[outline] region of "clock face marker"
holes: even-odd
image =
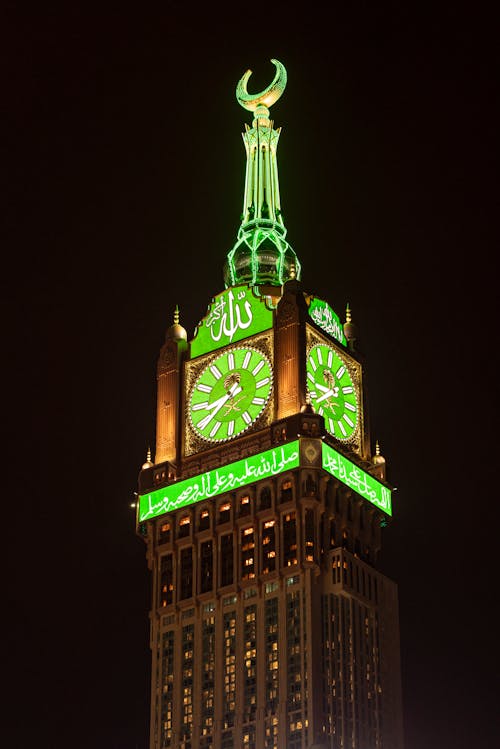
[[[312,382],[314,383],[315,381],[314,375],[310,372],[308,372],[307,375],[308,379]]]
[[[349,394],[353,393],[353,387],[349,386],[344,386],[346,387],[342,387],[342,392],[345,394]]]
[[[338,370],[336,373],[336,375],[337,379],[341,379],[346,370],[345,366],[343,364]]]
[[[334,422],[332,418],[329,418],[329,430],[331,433],[335,433],[334,432],[335,427]]]
[[[321,415],[325,414],[324,413],[323,407],[320,406],[318,412]]]
[[[316,391],[311,390],[310,389],[309,394],[311,398],[311,399],[315,400],[317,396],[317,395]]]
[[[321,348],[319,346],[317,349],[317,354],[318,362],[321,366],[323,363]]]
[[[348,415],[344,413],[343,416],[344,421],[352,428],[354,428],[354,424],[351,420]]]
[[[208,405],[208,401],[204,401],[206,402],[198,403],[192,406],[192,410],[195,411],[206,409]]]
[[[333,351],[330,349],[328,353],[327,362],[328,369],[329,368],[331,368],[333,359]],[[338,377],[338,372],[337,375]]]
[[[252,401],[252,404],[257,405],[262,405],[265,403],[265,399],[260,397],[254,397]]]
[[[221,426],[221,422],[216,421],[214,426],[210,432],[210,437],[214,437]]]
[[[270,378],[268,377],[267,377],[262,380],[256,383],[256,389],[259,389],[270,382]]]
[[[202,383],[201,383],[197,385],[197,390],[198,390],[205,393],[211,393],[212,391],[212,387],[209,386]]]
[[[252,373],[255,377],[258,373],[263,367],[265,363],[263,359],[261,359],[261,360],[255,367],[252,371]]]
[[[345,402],[344,407],[348,410],[354,413],[357,411],[356,406],[352,405],[351,403]]]
[[[339,428],[345,438],[347,435],[345,428],[342,422],[340,421],[336,422],[338,423]]]
[[[232,420],[228,423],[228,427],[227,431],[228,437],[231,437],[233,435],[234,431],[234,427],[235,423],[234,420]]]
[[[315,370],[316,372],[317,367],[315,362],[312,356],[309,356],[309,362],[314,372]]]
[[[235,363],[234,354],[233,352],[229,352],[228,357],[228,368],[231,370],[235,369]]]
[[[214,376],[217,380],[221,378],[222,376],[222,374],[215,364],[211,364],[213,365],[210,365],[210,370]]]
[[[246,352],[242,365],[242,368],[245,369],[247,368],[252,354],[252,353],[250,350]]]
[[[252,423],[252,419],[248,412],[246,411],[242,413],[242,417],[248,426],[249,425]]]

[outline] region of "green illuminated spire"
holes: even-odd
[[[272,59],[277,71],[271,84],[260,93],[253,95],[247,93],[247,83],[251,73],[249,69],[243,76],[236,87],[236,97],[241,106],[255,114],[251,128],[245,124],[244,141],[247,159],[242,217],[242,221],[234,247],[228,254],[224,269],[224,279],[227,287],[244,283],[255,285],[263,284],[280,285],[291,278],[300,279],[301,266],[296,254],[286,240],[286,230],[281,212],[277,158],[277,147],[281,128],[275,130],[269,116],[269,108],[279,99],[285,88],[287,79],[286,69],[278,60]]]

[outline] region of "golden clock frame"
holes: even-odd
[[[182,404],[183,424],[183,438],[182,442],[183,454],[186,458],[200,452],[230,444],[235,440],[270,425],[274,419],[275,403],[276,374],[274,363],[274,331],[270,329],[255,336],[244,339],[217,349],[210,353],[185,362],[184,367],[184,382]],[[203,439],[192,427],[188,411],[191,393],[195,383],[202,371],[226,351],[239,347],[243,348],[248,346],[257,349],[267,357],[271,365],[273,376],[273,384],[268,402],[260,416],[247,429],[230,439],[213,442]]]
[[[346,364],[348,370],[356,392],[356,396],[358,403],[358,418],[356,428],[349,439],[343,440],[338,440],[326,430],[330,436],[338,445],[343,446],[348,451],[352,451],[363,457],[364,449],[365,419],[364,414],[363,381],[362,365],[356,360],[342,347],[336,344],[335,340],[320,334],[308,324],[306,324],[306,347],[304,367],[306,373],[307,362],[311,349],[316,345],[320,344],[328,346],[334,349]]]

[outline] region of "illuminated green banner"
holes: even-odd
[[[313,298],[310,303],[308,311],[311,318],[321,329],[344,345],[347,344],[342,325],[338,316],[333,310],[328,303],[317,298]]]
[[[210,306],[207,314],[199,324],[196,330],[191,346],[191,358],[195,357],[241,340],[272,327],[273,321],[273,314],[262,298],[256,297],[248,286],[237,286],[228,289],[215,297]]]
[[[245,459],[240,460],[189,479],[177,482],[139,497],[139,523],[158,516],[215,496],[279,474],[299,466],[299,441],[297,440]]]
[[[392,515],[391,494],[391,490],[375,478],[357,466],[342,455],[337,452],[327,444],[323,443],[322,460],[322,465],[325,470],[364,498],[389,515]]]
[[[300,463],[299,448],[300,441],[296,440],[280,446],[188,479],[176,482],[139,497],[139,523],[216,496],[299,467]],[[322,468],[367,500],[389,515],[392,515],[391,500],[391,490],[375,478],[357,466],[325,443],[322,443]]]

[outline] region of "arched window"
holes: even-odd
[[[271,490],[269,486],[265,486],[260,492],[259,501],[259,509],[261,510],[270,509],[272,502]]]

